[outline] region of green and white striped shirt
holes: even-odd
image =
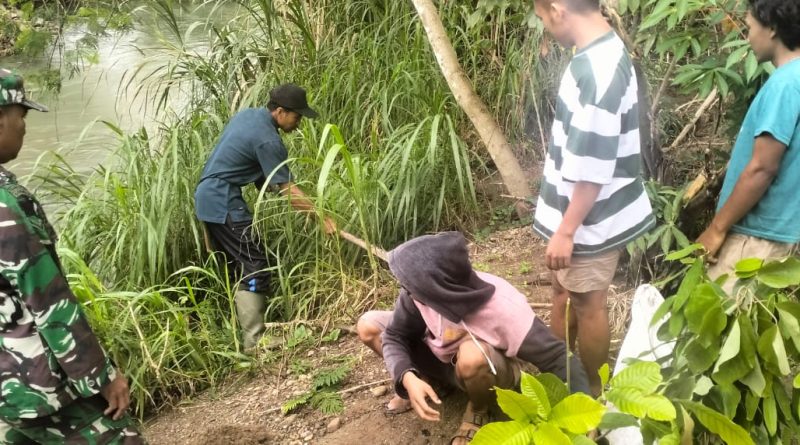
[[[593,255],[621,247],[649,230],[655,222],[650,203],[641,179],[641,161],[636,78],[632,63],[620,38],[612,30],[576,53],[561,80],[555,117],[533,226],[535,231],[547,241],[557,231],[568,208],[576,182],[589,182],[602,185],[598,198],[587,217],[574,235],[574,255]]]

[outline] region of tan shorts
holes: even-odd
[[[600,254],[588,256],[572,256],[570,262],[570,268],[562,269],[554,272],[555,278],[562,287],[571,292],[578,293],[583,293],[592,291],[608,289],[614,277],[621,252],[621,250],[614,250]]]
[[[436,379],[443,383],[454,385],[463,391],[467,391],[463,383],[455,374],[455,364],[458,359],[458,353],[453,357],[450,363],[442,363],[420,340],[420,344],[411,348],[414,364],[422,374]],[[507,357],[501,352],[482,341],[479,341],[497,371],[496,386],[509,389],[516,387],[519,383],[521,375],[521,363],[517,359]],[[361,316],[359,322],[367,322],[379,327],[381,332],[385,331],[393,316],[393,311],[369,311]]]
[[[747,235],[735,233],[730,233],[726,238],[718,253],[716,264],[710,265],[707,272],[710,278],[714,280],[724,274],[733,274],[737,262],[748,258],[760,258],[766,260],[782,259],[794,255],[797,250],[797,244],[781,243]],[[731,292],[736,281],[735,277],[727,280],[722,289]]]

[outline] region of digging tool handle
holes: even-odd
[[[375,256],[388,263],[388,259],[386,251],[374,245],[369,245],[363,240],[345,231],[341,230],[340,229],[339,233],[342,238],[362,248],[371,252]]]

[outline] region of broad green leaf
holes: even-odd
[[[539,425],[535,432],[533,434],[533,442],[537,445],[570,445],[573,443],[568,436],[557,427],[549,423],[544,423]]]
[[[764,422],[768,432],[769,432],[770,436],[774,436],[777,431],[777,409],[775,399],[771,395],[762,399],[762,411],[764,418]]]
[[[784,337],[785,338],[791,338],[796,350],[800,352],[800,304],[793,302],[782,302],[777,305],[778,311],[780,317],[779,322],[779,326]]]
[[[758,68],[758,62],[757,58],[754,53],[750,51],[747,56],[745,60],[745,75],[748,82],[752,80],[754,77]]]
[[[800,258],[791,257],[783,261],[771,262],[763,266],[756,276],[757,280],[773,288],[782,289],[791,286],[795,286],[800,284]]]
[[[485,425],[478,431],[473,439],[470,443],[473,445],[528,445],[532,443],[535,429],[534,425],[513,421],[507,422],[493,422]]]
[[[713,386],[713,382],[706,376],[704,375],[699,378],[695,388],[694,393],[700,396],[706,396],[710,390]]]
[[[669,261],[673,261],[678,260],[685,258],[694,253],[703,250],[703,245],[699,243],[695,243],[688,246],[679,250],[672,252],[665,257],[665,260]]]
[[[606,410],[605,406],[585,394],[580,393],[576,393],[567,397],[553,407],[550,415],[549,422],[574,434],[585,434],[597,426]]]
[[[603,416],[599,425],[598,424],[598,429],[603,430],[619,429],[620,428],[639,426],[639,422],[637,418],[629,414],[618,412],[606,412]]]
[[[722,384],[730,384],[748,375],[752,371],[753,365],[753,347],[747,348],[747,354],[740,346],[742,341],[746,341],[742,335],[739,320],[734,321],[720,352],[720,356],[713,371],[712,375],[715,381]]]
[[[657,324],[663,317],[669,313],[672,307],[674,302],[674,298],[670,298],[665,300],[659,307],[656,311],[650,323],[651,327]]]
[[[694,414],[697,419],[701,423],[711,432],[718,435],[728,444],[743,445],[755,445],[752,439],[747,432],[740,426],[735,424],[732,420],[700,403],[689,401],[681,401],[680,403]]]
[[[583,435],[574,435],[571,440],[572,440],[572,445],[596,445],[596,442],[588,438],[587,436]]]
[[[755,275],[761,268],[763,264],[763,260],[758,258],[747,258],[740,261],[736,263],[735,268],[735,272],[737,277],[742,278],[749,278]]]
[[[721,300],[713,286],[709,284],[700,284],[695,290],[690,300],[687,304],[684,312],[687,320],[687,326],[691,332],[697,335],[697,338],[704,347],[708,347],[714,342],[719,340],[719,336],[725,328],[727,323],[727,318],[722,307]]]
[[[551,407],[558,403],[569,395],[569,391],[566,384],[557,376],[551,373],[543,373],[536,376],[537,381],[542,384],[547,394]]]
[[[671,433],[661,437],[658,441],[658,445],[680,445],[681,441],[680,433],[676,432]]]
[[[767,367],[774,367],[773,371],[777,374],[783,376],[788,375],[790,371],[788,360],[782,337],[778,334],[778,325],[773,325],[764,332],[758,341],[757,348],[759,355],[765,360]]]
[[[748,375],[741,379],[741,382],[747,386],[755,394],[759,396],[757,397],[762,397],[766,388],[766,381],[762,371],[760,363],[756,359],[756,363],[752,371]]]
[[[740,350],[741,331],[738,320],[735,320],[732,325],[728,333],[727,337],[720,351],[719,356],[714,369],[715,374],[719,369],[720,365],[732,359],[738,355]]]
[[[527,373],[523,372],[521,376],[520,387],[522,394],[536,401],[539,405],[539,409],[537,413],[540,418],[545,419],[550,415],[551,407],[547,392],[542,384],[533,376]]]
[[[665,421],[674,420],[677,414],[674,405],[665,397],[659,394],[644,395],[641,390],[631,387],[614,388],[612,384],[612,389],[607,392],[607,399],[611,402],[622,412],[630,414],[638,418],[649,417],[655,420],[661,420]]]
[[[794,377],[793,382],[793,387],[796,388],[800,388],[800,374],[798,374]]]
[[[692,294],[699,283],[700,283],[704,273],[704,264],[702,259],[695,259],[695,260],[682,281],[674,298],[673,310],[677,312],[678,310],[682,309],[684,305]]]
[[[517,392],[500,388],[496,388],[497,400],[499,407],[513,420],[523,422],[535,422],[539,416],[540,404],[535,400]]]
[[[612,378],[610,383],[612,388],[632,387],[639,389],[645,394],[649,394],[655,392],[658,386],[662,381],[661,368],[659,364],[654,362],[639,361],[630,365],[624,369],[617,375]]]
[[[745,413],[747,421],[752,421],[754,418],[759,406],[761,400],[760,396],[754,395],[752,391],[747,391],[745,394]]]
[[[728,68],[741,61],[749,49],[749,46],[743,45],[731,53],[727,59],[725,67]]]
[[[686,360],[691,371],[696,374],[699,374],[709,369],[714,363],[718,355],[718,351],[713,348],[706,348],[701,345],[697,338],[692,338],[686,345],[682,352]]]
[[[601,383],[602,387],[606,387],[609,381],[610,375],[610,369],[608,363],[604,363],[600,368],[598,371],[599,376],[601,380]]]
[[[734,417],[742,397],[741,392],[733,384],[720,384],[711,389],[709,400],[715,401],[721,408],[721,413],[730,418]]]

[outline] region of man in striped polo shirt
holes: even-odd
[[[551,328],[556,335],[566,339],[566,309],[570,299],[569,340],[579,339],[580,354],[589,378],[592,391],[599,395],[601,383],[596,370],[608,359],[610,336],[606,298],[622,248],[629,242],[649,230],[656,222],[642,182],[636,75],[623,43],[600,13],[599,0],[534,0],[535,11],[549,33],[564,47],[575,47],[576,52],[561,80],[552,132],[533,226],[535,231],[547,241],[546,266],[553,271],[553,304]]]

